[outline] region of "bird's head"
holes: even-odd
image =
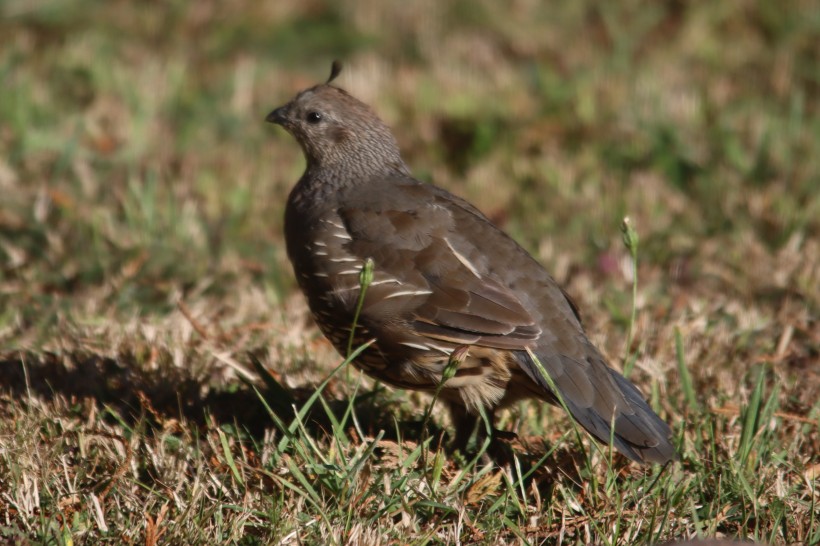
[[[280,125],[298,141],[304,152],[309,168],[344,170],[357,174],[378,174],[392,170],[406,171],[397,144],[389,129],[372,109],[340,88],[330,85],[342,69],[339,61],[334,61],[329,79],[324,83],[302,91],[286,104],[267,114],[266,121]]]

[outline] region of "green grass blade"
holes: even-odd
[[[244,481],[240,472],[236,465],[226,436],[222,430],[217,430],[223,453],[226,463],[231,471],[231,472],[238,484],[244,487]]]
[[[694,412],[700,412],[700,408],[695,391],[692,377],[686,365],[684,354],[684,349],[682,337],[680,330],[676,325],[674,330],[675,340],[675,352],[679,376],[683,393],[689,407]]]

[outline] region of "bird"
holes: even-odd
[[[286,248],[298,285],[320,330],[344,357],[352,339],[357,345],[372,342],[352,361],[355,367],[374,378],[395,388],[433,392],[447,405],[455,428],[454,446],[465,450],[482,413],[492,419],[497,411],[525,398],[563,406],[575,421],[600,442],[609,444],[635,462],[664,464],[677,458],[669,426],[651,409],[638,389],[610,365],[586,335],[577,306],[540,263],[472,204],[442,188],[414,178],[391,131],[372,108],[332,83],[341,72],[341,64],[334,61],[327,81],[303,90],[266,116],[266,121],[281,126],[299,143],[307,163],[303,174],[289,194],[283,218]]]

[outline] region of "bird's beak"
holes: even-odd
[[[288,111],[287,105],[277,108],[268,114],[265,119],[268,122],[281,125],[284,125],[287,119],[287,115]]]

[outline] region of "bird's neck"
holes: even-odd
[[[325,184],[337,187],[345,187],[375,177],[390,177],[398,175],[410,175],[410,171],[399,154],[372,153],[368,149],[360,153],[350,153],[335,155],[326,155],[320,159],[308,157],[303,180],[323,180]]]

